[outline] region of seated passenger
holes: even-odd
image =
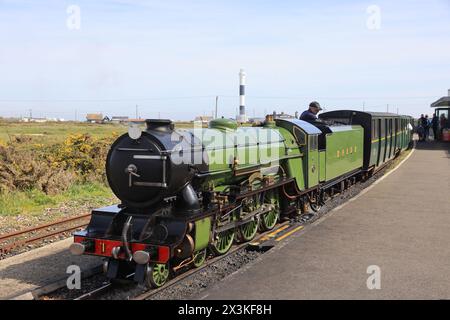
[[[314,101],[310,103],[309,108],[309,109],[303,112],[300,117],[300,120],[306,121],[312,123],[317,121],[317,115],[322,109],[319,103],[315,101]]]

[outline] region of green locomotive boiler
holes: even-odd
[[[111,147],[106,162],[106,173],[110,187],[121,201],[118,205],[93,210],[88,228],[75,234],[71,252],[77,255],[86,254],[105,257],[104,269],[109,278],[116,279],[134,272],[134,280],[156,288],[165,284],[172,270],[190,265],[197,267],[203,264],[208,254],[222,255],[228,252],[234,243],[251,241],[259,232],[273,229],[279,221],[300,215],[310,207],[314,212],[334,193],[342,190],[358,180],[368,176],[404,149],[411,141],[411,132],[408,126],[410,119],[404,116],[375,114],[352,111],[335,111],[321,115],[321,121],[310,123],[293,118],[273,118],[268,116],[264,124],[256,127],[240,127],[234,120],[216,119],[211,121],[208,128],[195,128],[191,130],[176,129],[170,120],[146,120],[147,126],[143,132],[132,127],[129,133],[119,137]]]

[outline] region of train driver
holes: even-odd
[[[301,114],[300,119],[301,120],[309,122],[313,122],[317,121],[317,115],[322,109],[319,103],[315,101],[314,101],[310,103],[309,108],[309,109],[305,111]]]

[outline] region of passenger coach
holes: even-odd
[[[408,148],[412,141],[413,118],[409,116],[399,115],[390,113],[364,112],[348,110],[341,110],[328,112],[322,114],[318,117],[325,121],[338,124],[353,125],[361,125],[364,129],[364,158],[363,169],[367,171],[376,171],[389,161],[395,157],[400,151]]]

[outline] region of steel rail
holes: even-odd
[[[67,218],[54,222],[22,230],[21,230],[14,232],[1,236],[0,237],[0,241],[3,241],[9,239],[7,238],[12,238],[27,233],[32,232],[46,228],[65,223],[85,218],[89,217],[92,214],[91,213],[85,214],[79,216]]]
[[[7,253],[11,251],[16,248],[21,247],[27,244],[31,243],[64,233],[72,231],[86,226],[89,223],[78,223],[77,225],[63,228],[52,232],[47,232],[43,234],[33,237],[28,237],[24,239],[20,240],[18,239],[28,236],[33,233],[40,232],[44,229],[55,227],[59,227],[61,225],[71,223],[76,221],[85,219],[90,217],[91,213],[64,219],[54,222],[14,232],[1,236],[0,235],[0,240],[3,244],[0,247],[0,253]],[[14,239],[19,238],[16,240]]]

